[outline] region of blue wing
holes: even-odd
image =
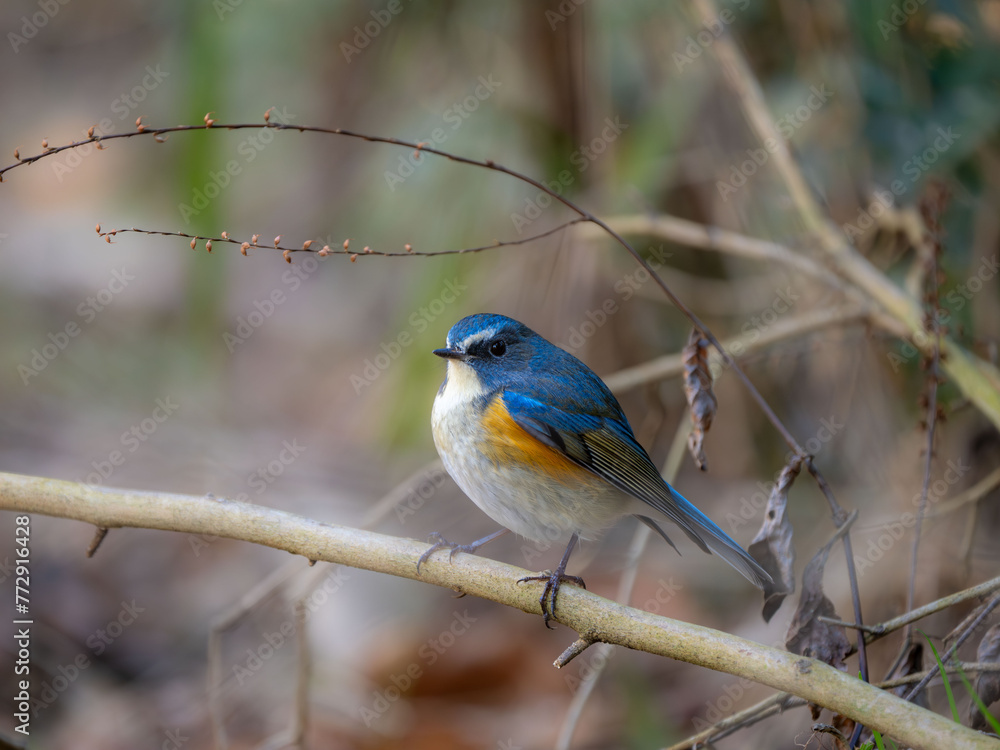
[[[576,413],[559,408],[572,396],[564,392],[552,395],[552,406],[517,392],[505,391],[502,396],[504,404],[514,421],[534,437],[621,490],[664,514],[679,527],[705,552],[714,551],[760,588],[771,579],[765,570],[710,519],[663,480],[645,451],[635,439],[616,401],[605,389],[599,402],[594,403],[593,413]],[[667,538],[655,522],[643,516],[636,517]]]

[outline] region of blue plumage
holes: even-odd
[[[462,489],[494,520],[522,535],[540,541],[560,537],[570,539],[565,557],[543,593],[542,608],[546,610],[545,598],[551,591],[553,603],[567,560],[577,539],[595,536],[623,515],[633,514],[670,541],[654,519],[644,515],[652,509],[668,517],[705,551],[714,551],[759,587],[770,580],[768,574],[711,520],[663,480],[633,433],[619,403],[601,379],[585,364],[515,320],[499,315],[477,314],[459,320],[448,333],[446,348],[434,352],[448,360],[448,373],[435,401],[432,422],[435,443],[447,469]]]

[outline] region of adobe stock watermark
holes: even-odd
[[[597,643],[581,656],[573,660],[578,663],[577,673],[573,674],[567,671],[564,675],[564,679],[571,692],[575,693],[583,683],[587,681],[596,671],[601,670],[614,654],[615,648],[609,644]]]
[[[81,675],[93,662],[87,652],[79,652],[71,662],[59,666],[51,679],[43,682],[31,702],[32,714],[35,719],[70,688]],[[120,609],[117,615],[85,639],[85,643],[93,656],[101,656],[123,635],[126,629],[137,621],[146,608],[137,604],[135,599],[120,602]]]
[[[230,14],[243,4],[244,0],[213,0],[212,6],[215,11],[219,20],[221,21],[225,20],[226,15]]]
[[[564,22],[579,9],[587,0],[562,0],[554,10],[550,7],[545,9],[545,18],[549,25],[551,31],[555,31],[559,25]]]
[[[94,470],[85,477],[82,481],[92,488],[100,486],[113,475],[117,468],[123,465],[130,455],[134,454],[181,406],[169,397],[155,399],[155,406],[150,415],[140,421],[122,434],[119,441],[121,448],[112,450],[105,458],[92,461],[91,466]]]
[[[559,548],[564,549],[569,537],[564,531],[555,527],[543,526],[542,531],[545,540],[537,541],[525,538],[519,550],[525,562],[525,566],[529,568],[535,568],[534,561],[541,557],[559,543]]]
[[[750,317],[741,329],[741,339],[736,341],[729,345],[726,351],[734,358],[742,356],[770,328],[784,315],[792,309],[801,296],[791,286],[775,289],[775,294],[770,305],[761,312]],[[724,361],[713,361],[710,366],[713,379],[717,379],[726,366]]]
[[[643,266],[614,282],[613,288],[617,296],[609,297],[596,307],[585,312],[585,320],[578,325],[571,326],[564,340],[556,343],[560,348],[575,354],[616,314],[622,309],[622,303],[629,301],[643,285],[653,278]],[[646,259],[652,269],[656,271],[663,267],[665,260],[674,255],[661,246],[648,248]]]
[[[946,128],[938,126],[935,131],[936,135],[931,145],[907,160],[901,168],[902,174],[891,182],[888,190],[875,190],[870,204],[860,209],[854,223],[846,222],[840,226],[844,234],[854,242],[878,225],[876,219],[893,207],[896,198],[909,191],[914,184],[942,157],[961,136],[950,126]],[[904,176],[910,178],[906,181],[902,180]]]
[[[261,641],[255,647],[248,647],[245,651],[245,655],[240,662],[232,666],[232,675],[227,682],[235,681],[241,687],[250,679],[261,672],[267,663],[288,643],[292,642],[296,632],[295,618],[286,618],[276,629],[263,633]],[[349,579],[346,567],[336,567],[303,601],[305,623],[334,595],[339,591]],[[225,685],[219,685],[214,690],[221,690]]]
[[[903,2],[894,4],[891,8],[887,19],[884,18],[879,20],[877,25],[884,41],[887,41],[890,35],[904,26],[908,21],[922,6],[926,4],[927,0],[904,0]]]
[[[199,187],[192,189],[190,202],[182,202],[177,204],[178,213],[187,225],[211,204],[231,183],[234,178],[242,173],[245,167],[253,162],[266,147],[272,143],[275,138],[276,129],[271,127],[262,127],[259,131],[253,132],[238,143],[236,150],[241,159],[231,159],[218,171],[209,171],[207,180]],[[289,124],[297,116],[285,109],[276,108],[272,108],[270,118],[280,124]]]
[[[734,709],[740,704],[746,694],[759,684],[747,678],[737,678],[736,680],[729,682],[723,687],[721,695],[714,700],[706,701],[704,714],[694,716],[691,723],[697,732],[714,727],[722,720],[731,714]],[[786,647],[783,639],[779,638],[768,645],[784,651]]]
[[[714,726],[720,721],[731,714],[734,708],[739,705],[746,693],[759,683],[746,678],[740,678],[736,681],[728,683],[723,687],[723,694],[713,701],[706,702],[704,714],[693,716],[692,723],[695,730],[699,732]],[[783,648],[783,643],[779,646]]]
[[[380,344],[380,352],[373,357],[365,358],[362,372],[349,375],[349,380],[356,394],[360,395],[363,390],[374,383],[401,355],[409,347],[415,342],[415,334],[419,335],[427,331],[431,323],[438,319],[468,289],[468,285],[463,283],[457,278],[445,280],[442,291],[428,303],[412,313],[407,320],[409,328],[399,332],[394,339]]]
[[[952,321],[952,315],[963,310],[984,287],[1000,273],[1000,258],[995,254],[991,257],[981,256],[981,262],[974,272],[962,282],[939,296],[939,306],[935,312],[935,321],[940,326],[946,326]],[[898,373],[900,368],[933,346],[933,335],[925,330],[920,330],[912,336],[912,341],[902,340],[898,345],[898,351],[887,351],[886,355],[894,372]]]
[[[390,0],[383,9],[370,11],[371,20],[367,21],[363,26],[354,26],[354,34],[351,40],[353,44],[346,42],[341,42],[339,48],[348,63],[352,62],[352,58],[360,54],[403,10],[402,0]]]
[[[269,489],[302,454],[308,450],[306,446],[300,444],[297,438],[290,440],[284,440],[280,449],[272,460],[260,465],[246,477],[246,485],[259,496]],[[205,534],[188,534],[189,543],[196,557],[200,555],[201,551],[216,541],[221,537]],[[238,502],[245,503],[250,501],[252,496],[247,492],[240,492],[232,499]]]
[[[356,718],[370,728],[372,723],[389,711],[423,674],[424,669],[431,666],[467,632],[478,619],[465,611],[453,611],[451,623],[435,637],[427,640],[418,648],[417,659],[412,662],[401,672],[391,675],[389,679],[390,684],[381,689],[372,690],[372,700],[367,704],[354,709]]]
[[[7,555],[0,564],[0,584],[1,584],[8,580],[13,574],[15,570],[15,565]]]
[[[39,347],[32,349],[28,361],[18,364],[17,371],[25,387],[55,360],[86,327],[93,323],[101,312],[111,305],[117,295],[121,294],[136,277],[127,272],[125,265],[119,270],[112,270],[110,278],[106,285],[77,305],[76,312],[79,320],[70,320],[62,328],[47,334],[48,342]]]
[[[692,64],[715,42],[736,19],[736,12],[726,8],[719,12],[711,22],[703,25],[702,29],[695,34],[687,37],[683,52],[674,52],[672,58],[678,71],[682,71],[685,66]],[[750,0],[734,0],[734,4],[740,12],[745,11],[750,4]]]
[[[629,128],[629,123],[622,123],[619,116],[605,118],[601,132],[590,141],[574,151],[570,156],[569,161],[576,169],[572,171],[568,169],[561,170],[553,181],[542,181],[542,184],[557,195],[561,195],[568,188],[573,185],[581,174],[621,136],[623,132]],[[525,198],[522,211],[510,213],[510,219],[518,234],[523,233],[524,228],[540,217],[544,209],[551,205],[555,198],[545,191],[540,191],[533,198]]]
[[[248,476],[247,483],[258,495],[262,493],[282,475],[287,467],[292,464],[306,451],[306,447],[299,444],[297,439],[293,439],[290,443],[288,440],[283,441],[282,448],[276,457],[265,465],[257,468],[255,472]]]
[[[160,750],[180,750],[191,738],[182,734],[180,727],[173,730],[164,730],[163,734],[165,738],[160,746]]]
[[[915,512],[904,512],[896,520],[883,525],[881,533],[876,537],[869,538],[866,548],[855,553],[854,558],[857,574],[859,578],[870,568],[874,567],[901,539],[908,536],[907,532],[916,526],[922,496],[922,492],[916,492],[910,499],[910,503]],[[942,476],[929,484],[925,508],[929,509],[947,497],[953,487],[959,483],[973,467],[963,464],[962,459],[949,459]]]
[[[469,95],[445,109],[442,115],[443,123],[450,125],[450,131],[440,127],[433,128],[429,137],[417,142],[438,148],[478,109],[481,104],[488,100],[503,82],[493,80],[493,74],[477,77],[478,84]],[[384,177],[391,192],[395,191],[396,187],[406,181],[424,161],[420,156],[420,151],[416,149],[398,157],[398,167],[394,170],[384,170]]]
[[[730,533],[734,533],[740,528],[752,523],[755,518],[765,507],[781,471],[779,470],[770,482],[757,482],[758,491],[753,493],[749,498],[745,497],[740,497],[738,513],[730,511],[725,515],[725,520],[728,524]],[[820,426],[816,433],[802,444],[808,454],[816,455],[823,446],[844,431],[846,425],[837,421],[836,416],[831,416],[820,420]],[[792,454],[788,453],[786,457],[786,464],[791,458]]]
[[[397,519],[401,525],[405,525],[408,518],[416,514],[447,480],[448,474],[442,469],[435,469],[422,478],[420,482],[409,490],[396,506],[395,511]]]
[[[276,287],[261,299],[255,299],[251,305],[252,309],[244,315],[238,315],[232,330],[222,332],[222,340],[228,352],[232,354],[269,320],[274,316],[280,307],[288,301],[289,295],[299,290],[307,279],[319,269],[321,262],[326,258],[313,253],[304,253],[304,258],[293,264],[283,272],[280,278],[283,286]]]
[[[39,0],[37,4],[39,10],[29,15],[22,16],[20,34],[9,32],[7,36],[15,54],[32,39],[36,37],[40,29],[44,28],[60,11],[62,7],[68,4],[71,0]]]
[[[749,158],[736,165],[731,165],[729,179],[716,181],[716,187],[723,201],[727,201],[730,194],[736,192],[746,184],[781,146],[780,142],[774,138],[767,138],[762,147],[745,150]],[[782,138],[789,140],[794,132],[806,124],[815,112],[822,108],[834,94],[825,83],[818,86],[811,86],[809,95],[803,104],[778,118],[775,123]]]
[[[588,650],[585,654],[575,660],[580,664],[576,674],[566,673],[564,678],[571,691],[575,693],[581,685],[597,670],[602,669],[604,665],[611,657],[616,649],[608,644],[597,644],[597,646]],[[658,580],[658,586],[655,592],[641,604],[633,602],[633,606],[653,614],[658,614],[679,592],[683,590],[683,586],[675,582],[672,576],[667,580],[662,578]]]
[[[170,73],[161,69],[161,64],[154,66],[146,66],[145,71],[138,83],[111,102],[110,108],[112,113],[117,115],[119,121],[125,120],[165,79],[169,77]],[[97,151],[100,145],[98,140],[67,151],[65,155],[52,162],[52,169],[57,181],[61,183],[65,177],[80,165],[84,159]],[[114,122],[111,117],[103,117],[93,128],[93,132],[88,131],[88,136],[103,136],[112,132]]]

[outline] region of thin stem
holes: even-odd
[[[844,305],[837,307],[821,309],[780,320],[762,332],[755,331],[750,335],[735,336],[722,342],[723,348],[730,352],[739,351],[739,358],[744,359],[750,354],[780,342],[832,327],[844,326],[869,320],[871,309],[865,306]],[[604,381],[613,392],[622,393],[645,384],[683,374],[683,358],[681,353],[671,353],[635,366],[623,369],[604,377]],[[714,351],[710,356],[710,365],[714,377],[719,378],[714,372],[720,368],[720,357]]]
[[[983,606],[978,616],[973,619],[948,650],[941,658],[941,662],[945,664],[949,661],[957,650],[972,634],[978,626],[1000,603],[1000,595],[996,595],[990,602]],[[932,670],[905,696],[905,700],[910,701],[922,690],[938,670]]]
[[[270,250],[277,250],[286,254],[286,258],[293,253],[311,253],[324,257],[330,255],[349,255],[352,260],[363,257],[428,257],[474,253],[500,248],[528,244],[560,232],[569,227],[587,221],[580,218],[564,222],[543,232],[514,240],[495,240],[491,244],[475,247],[434,251],[382,251],[366,248],[361,250],[351,249],[347,246],[330,247],[310,241],[300,246],[288,246],[275,241],[271,244],[261,244],[257,235],[250,241],[242,240],[228,236],[212,236],[191,234],[179,231],[145,229],[136,227],[101,230],[99,226],[97,233],[109,241],[118,234],[135,233],[146,235],[175,237],[217,244],[229,244],[241,246],[244,251],[249,249]]]
[[[876,633],[866,638],[866,642],[870,643],[914,622],[958,604],[987,595],[1000,589],[1000,576],[964,590],[949,595],[892,619],[871,627]]]
[[[572,738],[584,708],[592,693],[612,653],[612,647],[602,642],[596,647],[598,655],[590,672],[580,686],[571,703],[556,743],[556,750],[567,750],[571,747]],[[626,603],[630,601],[637,577],[639,561],[651,534],[650,529],[644,525],[639,525],[634,536],[630,549],[626,568],[619,585],[616,600]],[[662,473],[666,481],[674,482],[686,451],[687,436],[691,429],[691,421],[683,418],[677,430]]]
[[[977,502],[1000,485],[1000,467],[998,467],[981,480],[946,503],[942,503],[933,508],[926,514],[926,518],[935,518],[953,512],[966,505]]]

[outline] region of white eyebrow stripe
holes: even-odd
[[[497,327],[490,327],[469,335],[463,340],[460,347],[463,351],[467,351],[474,344],[479,341],[491,338],[497,333]]]

